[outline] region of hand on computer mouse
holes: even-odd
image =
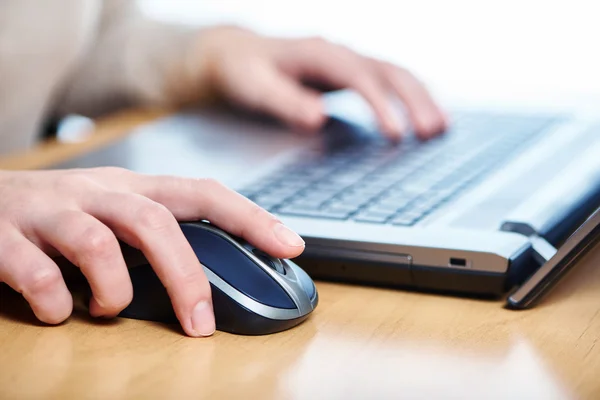
[[[299,255],[305,249],[303,240],[273,216],[242,196],[211,180],[142,175],[118,168],[97,168],[91,169],[34,171],[0,171],[0,280],[22,294],[40,321],[55,325],[68,318],[72,311],[73,301],[57,265],[51,257],[60,254],[79,267],[91,286],[90,312],[93,316],[114,317],[132,301],[132,286],[119,244],[120,240],[142,251],[167,290],[176,315],[184,330],[189,336],[209,336],[215,331],[215,321],[212,307],[210,285],[196,256],[180,229],[178,221],[206,219],[218,224],[222,229],[242,238],[275,257],[290,258]]]
[[[183,68],[177,69],[177,79],[170,80],[178,87],[170,92],[177,93],[179,98],[194,101],[199,93],[211,92],[245,108],[269,114],[295,126],[311,131],[320,127],[326,117],[319,92],[301,84],[308,82],[329,90],[349,88],[356,91],[370,104],[384,133],[391,138],[396,138],[406,130],[406,124],[390,101],[390,96],[396,96],[405,104],[411,124],[417,135],[423,138],[430,138],[444,131],[448,123],[445,115],[422,83],[408,71],[390,63],[363,56],[345,47],[317,38],[284,39],[264,37],[243,29],[234,27],[217,27],[201,31],[195,48]]]

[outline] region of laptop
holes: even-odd
[[[541,241],[557,249],[599,207],[600,194],[600,113],[575,106],[542,108],[469,105],[449,107],[453,124],[447,132],[431,141],[421,141],[410,135],[398,144],[391,144],[379,133],[367,109],[354,94],[341,92],[329,98],[331,117],[319,135],[305,136],[267,119],[216,109],[186,110],[139,127],[127,138],[54,167],[118,166],[149,174],[170,174],[193,177],[214,177],[278,216],[306,240],[306,251],[295,261],[315,279],[471,296],[500,297],[523,282],[541,266],[533,246]]]

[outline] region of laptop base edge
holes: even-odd
[[[314,279],[318,280],[365,286],[393,288],[403,290],[463,297],[500,300],[515,286],[521,284],[538,267],[533,258],[532,249],[528,246],[516,252],[509,262],[509,269],[505,273],[434,267],[408,264],[374,262],[362,260],[357,260],[307,256],[303,255],[294,260]]]

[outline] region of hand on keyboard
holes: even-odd
[[[190,85],[181,84],[185,77],[177,77],[178,88],[186,88],[192,96],[208,88],[241,106],[273,116],[293,126],[312,131],[321,128],[326,118],[325,112],[318,89],[323,90],[351,89],[361,95],[371,107],[378,120],[382,132],[391,138],[396,138],[411,125],[420,137],[430,138],[442,133],[448,125],[445,115],[425,87],[409,72],[393,64],[361,55],[347,48],[322,39],[306,38],[271,38],[257,35],[247,30],[229,27],[218,27],[204,30],[199,36],[200,49],[193,52],[201,58],[197,65],[211,66],[203,73],[192,68],[185,68],[202,76],[190,80]],[[407,111],[409,123],[404,122],[399,111],[394,109],[390,94],[402,101]],[[208,87],[198,89],[198,82]]]

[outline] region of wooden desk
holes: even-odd
[[[79,311],[59,327],[38,326],[24,302],[10,290],[0,290],[0,398],[105,399],[137,398],[184,399],[192,398],[329,399],[451,398],[496,399],[535,399],[600,398],[600,281],[600,251],[596,250],[536,309],[524,312],[503,310],[501,303],[318,282],[321,303],[307,323],[290,331],[266,337],[241,337],[218,332],[210,339],[185,338],[177,328],[152,323],[121,319],[108,322],[92,321]],[[53,143],[32,154],[0,160],[0,168],[38,168],[122,136],[132,126],[162,114],[161,112],[127,113],[99,123],[96,135],[88,142],[65,146]]]

